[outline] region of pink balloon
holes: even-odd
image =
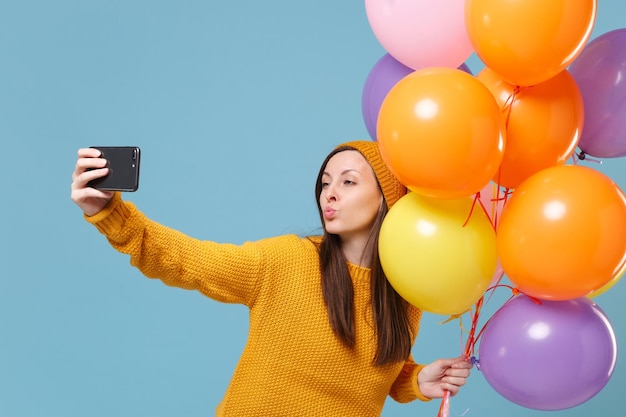
[[[497,229],[497,226],[506,202],[505,195],[505,191],[496,184],[491,181],[485,185],[478,195],[481,205],[494,228]],[[500,282],[504,276],[504,271],[500,260],[498,259],[496,269],[491,279],[489,287],[493,287],[500,283]]]
[[[505,195],[505,191],[501,189],[498,185],[491,181],[484,186],[479,195],[481,204],[484,208],[486,213],[492,224],[497,230],[497,224],[500,218],[506,202]]]
[[[414,69],[434,66],[456,68],[460,66],[473,52],[473,48],[466,30],[465,19],[465,0],[432,1],[428,0],[365,0],[365,4],[368,20],[375,36],[388,53],[404,65]]]
[[[490,288],[494,287],[499,284],[504,276],[504,272],[503,268],[499,259],[498,258],[496,269],[492,277],[488,288]]]

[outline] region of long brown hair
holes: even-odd
[[[370,277],[372,314],[377,336],[377,347],[374,362],[378,366],[405,360],[410,354],[412,337],[408,312],[408,304],[391,286],[385,275],[380,262],[378,251],[378,238],[382,222],[389,210],[383,196],[383,202],[371,231],[369,248],[372,261]],[[354,313],[354,291],[346,260],[342,248],[342,243],[339,235],[327,233],[325,227],[319,249],[322,291],[331,326],[335,334],[346,347],[354,348],[356,342]],[[326,157],[319,171],[315,188],[315,192],[319,214],[323,225],[324,221],[320,198],[322,190],[322,178],[328,161],[336,154],[342,151],[357,149],[345,146],[336,148]]]

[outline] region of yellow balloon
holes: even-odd
[[[477,202],[472,210],[473,198],[451,199],[434,199],[411,192],[399,200],[388,213],[382,225],[379,240],[379,255],[383,269],[391,285],[408,302],[424,311],[445,315],[461,314],[471,308],[486,291],[497,266],[496,234],[488,218]]]

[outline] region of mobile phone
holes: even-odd
[[[109,172],[106,176],[92,180],[87,185],[100,190],[133,192],[137,190],[139,185],[140,154],[140,148],[136,146],[91,146],[101,151],[101,158],[107,159],[107,168],[109,168]]]

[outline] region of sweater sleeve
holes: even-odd
[[[224,302],[252,305],[257,294],[263,267],[259,246],[249,242],[239,246],[199,240],[150,220],[131,203],[122,200],[120,193],[116,193],[109,205],[94,216],[85,216],[87,221],[94,225],[108,240],[112,247],[122,253],[130,255],[130,263],[148,277],[161,279],[165,284],[185,289],[197,290],[210,298]]]
[[[411,355],[405,363],[401,371],[392,386],[389,395],[396,401],[400,403],[407,403],[418,399],[422,401],[429,401],[432,399],[425,396],[420,392],[417,381],[418,374],[425,365],[416,364]]]

